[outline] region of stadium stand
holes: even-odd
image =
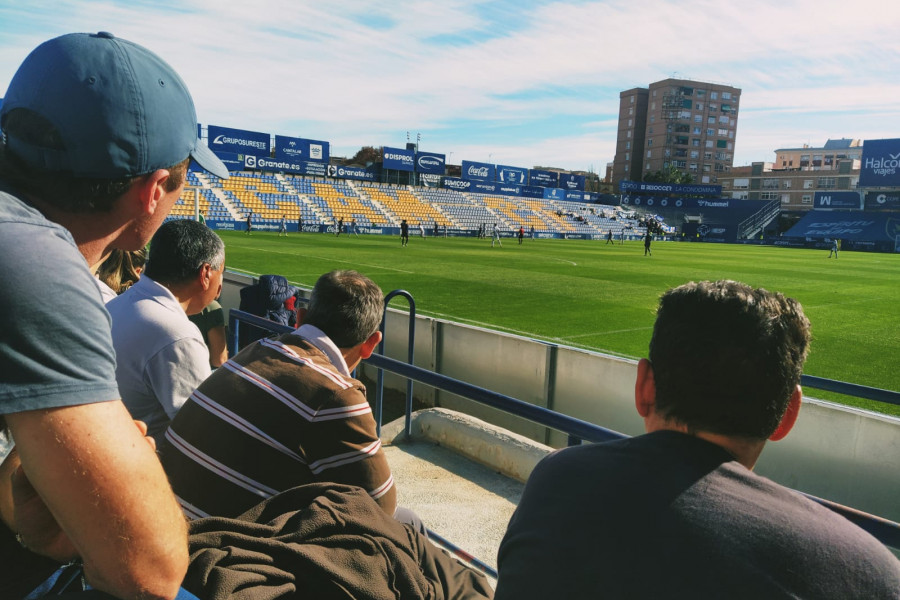
[[[439,188],[416,187],[279,174],[273,175],[250,172],[236,173],[227,181],[208,175],[191,171],[188,175],[187,186],[168,218],[194,218],[195,190],[199,190],[198,206],[208,220],[243,221],[251,211],[253,224],[276,226],[285,214],[289,223],[295,223],[300,216],[307,225],[332,226],[339,218],[348,224],[355,219],[361,228],[398,227],[401,220],[406,219],[413,228],[421,223],[429,232],[434,223],[458,231],[476,231],[483,224],[498,224],[503,231],[515,231],[522,227],[529,233],[532,226],[538,234],[573,235],[600,237],[611,231],[617,237],[624,233],[633,236],[643,235],[646,229],[637,213],[619,208],[575,202],[473,193]]]
[[[436,222],[441,225],[450,224],[450,219],[434,205],[424,201],[406,187],[399,187],[386,184],[376,184],[366,183],[359,186],[361,192],[370,199],[384,206],[386,212],[392,216],[392,222],[398,224],[404,219],[413,226],[421,224],[427,228]]]

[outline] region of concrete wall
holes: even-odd
[[[415,365],[630,435],[642,434],[644,425],[634,410],[633,396],[636,362],[426,317],[416,317],[414,360]],[[806,397],[797,425],[784,441],[767,444],[756,471],[785,485],[899,522],[900,516],[900,419],[876,414]],[[508,414],[421,384],[414,384],[414,396],[426,404],[462,411],[537,441],[559,448],[566,444],[565,436]],[[400,360],[407,361],[408,314],[392,309],[388,314],[385,355]],[[247,277],[227,275],[221,302],[227,309],[239,306],[239,287],[250,282]],[[385,387],[406,392],[406,379],[386,373]],[[364,366],[367,376],[376,379],[376,369]],[[390,306],[404,307],[404,301],[397,299]]]

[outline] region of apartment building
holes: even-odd
[[[646,174],[671,166],[693,175],[696,183],[716,184],[724,174],[732,170],[741,89],[726,85],[670,78],[650,84],[647,88],[635,88],[621,92],[616,152],[613,164],[613,180],[615,185],[624,180],[641,181]]]
[[[812,209],[816,192],[847,191],[857,191],[863,143],[859,140],[841,139],[827,141],[823,147],[812,147],[805,145],[798,148],[775,149],[775,162],[755,162],[748,166],[736,167],[718,179],[724,197],[759,200],[780,200],[784,212],[798,212]]]

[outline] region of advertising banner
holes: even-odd
[[[544,193],[543,197],[546,199],[565,200],[565,191],[560,188],[544,188]]]
[[[413,171],[415,167],[415,152],[411,150],[387,147],[383,147],[383,168],[388,169],[404,171]]]
[[[495,166],[490,164],[463,160],[461,165],[462,179],[473,181],[493,182],[495,179]]]
[[[472,182],[458,178],[446,177],[443,182],[443,186],[446,188],[451,189],[462,191],[468,191],[472,184]]]
[[[622,181],[619,185],[620,191],[624,193],[632,192],[641,194],[664,193],[686,195],[702,195],[721,196],[721,186],[717,185],[697,184],[677,184]]]
[[[532,169],[530,172],[530,177],[529,181],[531,186],[553,187],[551,188],[559,187],[558,183],[559,181],[559,172]]]
[[[701,208],[731,208],[739,206],[749,206],[747,203],[752,201],[734,199],[720,198],[701,199],[695,198],[674,198],[658,197],[636,196],[624,195],[621,200],[622,205],[653,207],[694,209]]]
[[[824,238],[860,241],[867,240],[876,242],[893,243],[900,231],[900,217],[895,217],[887,213],[869,213],[858,211],[839,212],[813,210],[805,216],[785,234],[785,237],[809,238],[813,239]]]
[[[584,192],[566,192],[566,199],[569,200],[583,202],[590,202],[591,198],[591,194]]]
[[[540,186],[522,186],[520,189],[522,197],[531,198],[536,198],[540,199],[544,198],[544,188]]]
[[[330,159],[329,146],[328,142],[276,135],[275,138],[275,158],[282,160],[286,160],[295,162],[300,161],[311,161],[327,163]]]
[[[218,151],[213,153],[217,155],[229,171],[241,171],[245,169],[244,156],[245,155],[231,152]],[[195,165],[192,161],[190,165]],[[198,170],[204,170],[198,167]]]
[[[585,186],[585,176],[568,173],[564,173],[559,175],[559,187],[569,191],[583,191]]]
[[[497,193],[504,195],[511,196],[521,196],[521,190],[520,186],[501,183],[497,183]]]
[[[438,174],[420,173],[418,174],[419,180],[419,185],[427,187],[440,187],[442,176]]]
[[[442,175],[445,173],[446,158],[444,154],[424,152],[418,152],[416,155],[415,170],[420,173]]]
[[[487,194],[494,194],[498,193],[499,184],[493,183],[473,181],[471,187],[469,190],[471,192]]]
[[[327,170],[327,174],[331,177],[336,178],[369,181],[377,181],[377,170],[370,168],[365,168],[349,166],[328,165]]]
[[[270,153],[270,134],[229,128],[213,125],[208,125],[208,144],[210,149],[214,151],[222,151],[268,157]]]
[[[501,183],[519,185],[523,185],[528,183],[528,170],[524,168],[500,165],[496,165],[496,180]]]
[[[863,151],[858,186],[863,187],[891,187],[900,186],[900,139],[881,139],[879,140],[864,140],[863,145]]]
[[[865,210],[889,210],[900,211],[900,190],[893,192],[870,192],[865,195]]]
[[[849,191],[830,192],[816,191],[814,197],[814,209],[846,209],[859,210],[861,207],[861,197],[859,192]]]
[[[244,154],[243,157],[243,165],[244,169],[265,171],[286,172],[305,175],[320,176],[326,176],[328,166],[326,163],[300,160],[295,161],[293,160],[273,159]]]

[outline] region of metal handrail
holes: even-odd
[[[507,396],[383,356],[373,354],[367,361],[374,366],[478,402],[568,434],[570,442],[585,440],[591,442],[610,441],[630,437],[624,434]],[[900,549],[900,524],[838,503],[803,493],[807,497],[838,513],[867,531],[887,546]]]
[[[570,445],[581,441],[600,442],[626,438],[625,434],[504,395],[409,364],[378,354],[372,354],[365,362],[382,371],[389,371],[407,378],[501,410],[562,432],[568,435]],[[809,498],[838,513],[867,531],[887,546],[900,549],[900,524],[856,509],[810,495],[803,494]],[[866,394],[866,398],[884,401],[882,397],[892,398],[895,392],[818,378],[811,378],[805,385],[857,396],[856,389]],[[232,308],[229,312],[229,326],[233,333],[232,346],[236,352],[238,327],[241,321],[278,333],[291,332],[293,328]],[[408,393],[405,429],[410,433],[412,396]]]
[[[410,293],[401,289],[397,289],[386,295],[384,301],[384,309],[380,326],[382,338],[378,348],[378,354],[384,355],[385,331],[388,305],[392,299],[398,296],[404,297],[409,305],[408,346],[408,363],[413,364],[414,357],[415,323],[416,308],[414,299]],[[376,433],[380,437],[381,433],[383,400],[383,389],[384,369],[378,369],[375,407]],[[407,395],[408,401],[406,405],[406,426],[405,435],[408,440],[411,435],[411,420],[413,389],[413,380],[407,377]]]
[[[801,386],[813,388],[876,401],[896,405],[900,405],[900,392],[893,391],[850,383],[808,375],[801,375]]]

